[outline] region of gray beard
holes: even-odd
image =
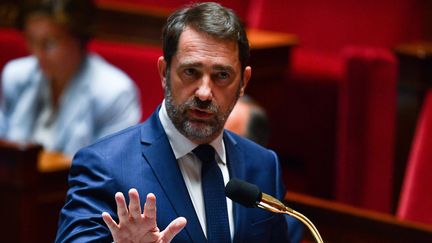
[[[177,105],[173,101],[169,77],[167,74],[167,79],[165,91],[165,99],[166,109],[169,117],[178,131],[192,141],[197,141],[200,143],[209,143],[217,137],[223,129],[226,121],[237,101],[240,93],[240,85],[236,97],[230,105],[229,109],[224,113],[220,113],[220,107],[210,101],[202,101],[194,96],[187,100],[185,103]],[[204,121],[196,120],[192,120],[187,116],[187,111],[192,108],[197,108],[206,109],[217,115],[213,119]],[[200,123],[199,126],[194,123]]]

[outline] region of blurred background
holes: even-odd
[[[251,49],[252,80],[246,91],[267,113],[270,123],[268,147],[276,151],[280,158],[288,201],[313,214],[316,222],[325,218],[326,207],[319,212],[315,209],[327,204],[341,214],[352,210],[361,212],[367,219],[364,224],[384,232],[402,232],[415,242],[412,234],[432,240],[432,178],[432,115],[432,0],[329,0],[325,1],[275,0],[222,0],[217,2],[233,9],[242,19],[247,28]],[[141,92],[142,120],[146,119],[163,99],[163,93],[156,67],[157,58],[161,55],[161,30],[168,15],[178,7],[191,2],[186,0],[155,1],[151,0],[95,0],[96,12],[92,38],[87,46],[89,51],[96,53],[128,74]],[[56,211],[66,186],[66,174],[52,173],[59,168],[67,171],[67,161],[57,168],[50,168],[54,156],[46,157],[41,168],[39,152],[44,149],[32,145],[17,147],[8,143],[5,150],[9,159],[1,158],[2,190],[16,196],[5,207],[36,198],[52,202],[51,206],[41,206],[40,212],[56,216]],[[0,71],[9,60],[29,55],[25,37],[17,25],[19,13],[24,0],[1,0],[0,5]],[[333,242],[356,242],[349,236],[333,236],[331,230],[326,228]],[[35,184],[48,189],[48,185],[57,184],[50,196],[41,196],[46,190],[35,189]],[[368,239],[351,232],[361,242],[393,242],[385,239]],[[36,163],[40,166],[16,167],[19,160]],[[17,219],[14,225],[25,228],[32,224]],[[19,155],[26,149],[34,151],[28,157]],[[55,233],[55,222],[48,231],[47,235]],[[343,222],[353,222],[343,216],[337,214]],[[374,225],[378,222],[386,222],[392,226]],[[10,238],[14,241],[27,242],[22,238]],[[394,242],[406,242],[401,235],[399,241],[394,237]],[[27,192],[39,191],[30,198]],[[24,187],[30,178],[32,187]],[[350,225],[354,229],[368,226]],[[13,177],[24,171],[29,174]],[[11,231],[23,233],[16,227]],[[369,228],[372,235],[379,233]],[[17,148],[14,155],[9,151]]]

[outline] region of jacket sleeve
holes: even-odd
[[[60,217],[57,231],[56,242],[112,242],[112,238],[109,229],[105,224],[101,216],[102,212],[106,212],[116,218],[116,206],[114,198],[116,191],[116,186],[112,183],[112,179],[109,173],[113,169],[108,167],[108,164],[103,156],[95,152],[90,148],[85,148],[77,153],[75,157],[69,173],[69,188],[65,204],[60,213]]]

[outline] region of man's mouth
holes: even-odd
[[[213,113],[207,110],[203,109],[195,108],[193,108],[189,110],[190,115],[191,113],[192,118],[199,119],[208,119],[212,117],[213,115]]]

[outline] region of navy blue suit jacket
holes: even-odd
[[[90,146],[79,151],[74,158],[69,177],[69,187],[66,202],[61,212],[56,242],[112,242],[111,235],[101,216],[102,212],[106,211],[118,221],[114,196],[116,192],[122,192],[127,196],[129,188],[136,188],[140,194],[141,203],[145,201],[146,194],[151,192],[155,194],[157,202],[157,226],[162,230],[173,220],[181,215],[187,219],[187,226],[174,238],[173,242],[207,242],[205,238],[178,165],[164,130],[158,117],[157,111],[149,119],[142,124],[134,126],[103,139]],[[264,192],[282,200],[285,191],[282,184],[278,159],[274,152],[225,130],[223,135],[223,139],[226,147],[227,159],[231,178],[238,178],[257,185]],[[234,202],[234,211],[235,229],[234,242],[288,242],[288,229],[286,221],[283,215],[273,214],[257,208],[246,208]]]

